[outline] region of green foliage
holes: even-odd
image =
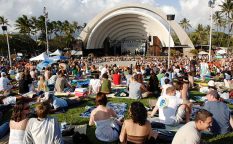
[[[198,54],[198,50],[197,49],[193,49],[189,52],[193,54],[193,55],[197,55]]]

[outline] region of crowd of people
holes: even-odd
[[[151,123],[156,122],[171,126],[176,126],[180,124],[185,124],[177,132],[172,142],[174,144],[181,144],[200,143],[201,139],[201,131],[209,130],[213,135],[230,133],[232,131],[233,123],[231,111],[225,102],[233,98],[233,58],[229,57],[221,60],[213,60],[208,62],[204,59],[181,57],[171,59],[171,66],[167,68],[167,59],[163,58],[149,57],[103,57],[90,59],[86,58],[76,59],[71,59],[64,61],[59,61],[41,70],[37,69],[37,62],[21,62],[15,63],[13,67],[9,67],[5,62],[1,63],[0,92],[1,92],[0,101],[0,119],[9,112],[9,109],[13,109],[11,119],[0,126],[0,139],[10,130],[9,143],[43,144],[46,143],[63,143],[60,126],[57,120],[47,115],[58,112],[65,112],[70,106],[78,106],[81,100],[80,97],[71,98],[62,98],[55,96],[55,93],[61,93],[70,94],[74,91],[76,86],[72,85],[72,80],[86,79],[90,79],[88,87],[88,95],[95,95],[96,108],[91,113],[89,121],[89,126],[96,125],[95,135],[97,139],[104,142],[120,141],[122,143],[142,143],[155,142],[159,135],[154,128],[152,128]],[[129,119],[118,118],[114,110],[107,107],[108,97],[116,86],[124,86],[129,99],[135,100],[131,104],[128,111]],[[202,103],[197,103],[190,94],[190,90],[198,90],[197,80],[200,82],[208,82],[208,86],[204,86],[200,85],[200,91],[206,94],[206,102]],[[110,65],[101,65],[101,62],[109,62],[112,61],[136,61],[136,65],[120,66],[116,64]],[[153,103],[153,110],[148,112],[144,104],[139,101],[139,100],[149,97],[158,101]],[[199,109],[192,118],[192,106],[199,105]],[[30,111],[30,105],[36,103],[35,111]]]

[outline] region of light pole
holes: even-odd
[[[209,62],[211,59],[211,54],[212,40],[212,28],[213,14],[213,9],[215,4],[215,0],[209,0],[208,4],[211,10],[210,21],[210,28],[209,43]]]
[[[7,26],[2,26],[3,33],[4,32],[6,32],[7,42],[8,49],[8,53],[10,65],[11,68],[12,66],[12,64],[10,50],[9,39],[7,30]]]
[[[47,54],[49,54],[49,46],[48,39],[47,26],[48,12],[46,11],[46,7],[44,7],[44,11],[42,12],[44,12],[45,22],[45,26],[46,38],[47,50]]]
[[[169,40],[168,53],[168,68],[170,68],[170,54],[171,56],[170,49],[171,49],[170,46],[170,42],[171,32],[171,28],[170,21],[174,20],[175,19],[175,15],[173,14],[169,14],[168,13],[167,18],[169,25]]]

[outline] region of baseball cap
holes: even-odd
[[[215,90],[210,90],[207,94],[207,95],[211,95],[216,98],[218,99],[220,97],[217,91]]]
[[[211,79],[208,83],[208,86],[214,87],[215,86],[215,82],[212,80]]]
[[[228,74],[226,74],[225,77],[226,80],[231,80],[231,76]]]

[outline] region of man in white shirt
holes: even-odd
[[[190,118],[191,107],[191,103],[185,101],[185,102],[181,99],[175,96],[176,92],[175,88],[173,86],[166,88],[166,95],[163,95],[159,97],[155,107],[152,112],[151,115],[152,117],[159,109],[159,118],[160,122],[161,122],[168,125],[174,125],[179,123],[183,121],[184,117],[186,120],[186,122],[189,122]]]
[[[186,124],[178,130],[174,138],[173,139],[172,144],[200,144],[201,142],[201,131],[209,130],[210,127],[212,123],[212,114],[206,110],[202,109],[197,112],[195,117],[195,121],[192,121]]]
[[[0,91],[4,91],[5,92],[10,91],[13,86],[11,85],[10,84],[10,80],[6,77],[6,73],[4,72],[1,73],[0,84]]]
[[[102,77],[103,74],[108,72],[108,66],[106,64],[105,67],[102,68],[100,77]]]
[[[100,91],[101,83],[101,82],[99,78],[99,74],[95,74],[94,79],[91,79],[89,85],[89,94],[94,93],[92,94],[96,94]]]

